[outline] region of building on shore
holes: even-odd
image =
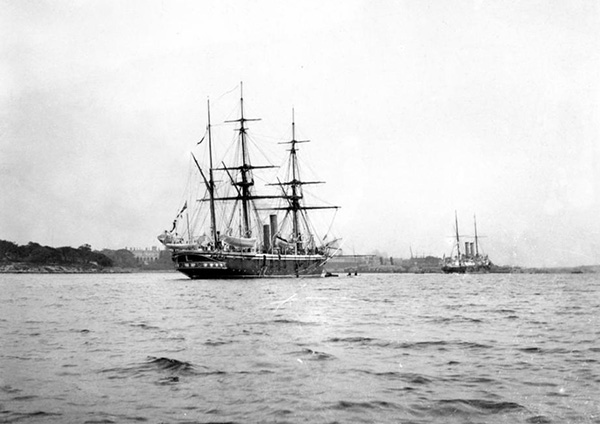
[[[377,256],[373,255],[335,255],[327,263],[325,268],[331,272],[363,272],[379,262]]]
[[[127,250],[131,252],[134,256],[137,261],[141,264],[146,265],[150,264],[159,260],[161,252],[155,245],[150,248],[146,248],[142,249],[138,248],[127,248]]]
[[[415,257],[408,259],[385,257],[377,255],[338,255],[331,258],[326,265],[326,270],[330,272],[363,273],[402,273],[406,272],[413,273],[441,273],[440,258],[431,256]]]

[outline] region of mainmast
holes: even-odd
[[[253,168],[250,163],[247,144],[245,122],[252,121],[257,121],[261,119],[249,119],[244,117],[243,96],[243,83],[240,82],[240,119],[225,122],[240,122],[239,133],[242,159],[242,163],[238,168],[241,176],[241,180],[234,183],[241,188],[239,199],[242,205],[242,237],[250,237],[252,234],[250,219],[250,201],[253,197],[251,193],[251,188],[254,184],[252,173]]]
[[[292,190],[291,203],[291,207],[293,223],[293,234],[298,246],[300,236],[299,232],[298,213],[300,209],[301,187],[300,181],[297,179],[299,175],[299,169],[298,169],[296,144],[299,143],[308,142],[308,140],[302,141],[295,140],[295,122],[294,109],[292,109],[292,136],[290,154],[292,176],[292,180],[289,182]]]

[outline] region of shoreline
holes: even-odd
[[[43,265],[15,264],[0,264],[0,274],[121,274],[145,272],[167,272],[170,270],[145,270],[130,268],[121,268],[117,267],[113,268],[89,267],[64,265]]]

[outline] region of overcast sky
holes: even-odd
[[[315,172],[326,181],[318,196],[342,206],[335,225],[347,253],[370,253],[376,250],[398,257],[408,257],[410,253],[441,256],[450,252],[456,209],[463,235],[472,233],[472,216],[476,213],[483,248],[495,263],[528,266],[600,264],[600,2],[590,1],[244,1],[0,1],[0,238],[22,244],[32,241],[51,246],[91,244],[94,249],[157,246],[156,235],[168,228],[179,208],[192,148],[205,131],[207,96],[225,110],[235,105],[241,80],[249,113],[263,120],[251,128],[259,133],[287,135],[293,106],[301,136],[314,142],[302,148],[316,157]]]

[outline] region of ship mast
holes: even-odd
[[[247,144],[245,122],[252,121],[257,121],[261,119],[250,119],[244,117],[243,96],[243,83],[240,82],[240,119],[225,122],[239,122],[240,126],[238,130],[240,136],[240,140],[242,160],[242,164],[237,168],[240,172],[241,180],[234,183],[241,188],[239,199],[242,205],[242,237],[251,237],[252,233],[250,219],[250,202],[253,197],[251,193],[251,188],[254,184],[252,173],[253,168],[250,163]]]
[[[246,129],[244,125],[246,119],[244,118],[243,97],[243,86],[240,82],[240,127],[239,129],[241,145],[242,157],[241,175],[242,181],[238,184],[241,186],[242,194],[243,229],[243,236],[247,237],[251,237],[249,206],[250,188],[253,184],[252,176],[249,169],[248,156],[246,137]]]
[[[455,225],[456,235],[457,255],[459,263],[460,265],[462,261],[461,257],[460,246],[459,232],[458,227],[457,212],[455,209]]]
[[[211,231],[214,244],[215,248],[219,245],[216,223],[215,205],[214,190],[213,161],[212,148],[211,125],[210,114],[210,101],[211,100],[207,99],[208,123],[208,133],[209,155],[209,185],[210,207],[211,227]]]
[[[214,198],[214,200],[223,201],[240,201],[242,206],[241,236],[247,238],[252,237],[252,230],[250,218],[251,206],[252,201],[258,199],[266,199],[279,198],[282,196],[256,195],[252,194],[251,188],[254,184],[252,169],[275,168],[271,165],[257,166],[251,165],[248,149],[247,136],[247,130],[245,123],[251,121],[258,121],[261,119],[249,119],[244,116],[243,97],[243,84],[240,82],[240,118],[235,120],[224,121],[229,123],[236,122],[241,123],[238,129],[241,154],[241,165],[230,167],[224,164],[223,168],[216,168],[216,170],[223,170],[227,172],[231,180],[231,184],[236,188],[237,193],[235,196]],[[239,170],[241,181],[234,180],[228,170]]]
[[[474,237],[475,241],[476,257],[480,256],[479,255],[478,246],[478,238],[476,221],[476,217],[474,214]]]
[[[310,140],[296,140],[295,133],[295,116],[294,109],[292,109],[292,140],[279,144],[290,144],[289,168],[291,172],[289,175],[290,180],[285,182],[271,185],[287,186],[291,187],[291,195],[284,194],[283,198],[287,199],[289,206],[278,208],[270,208],[273,210],[285,210],[292,213],[292,236],[296,251],[302,248],[302,244],[300,226],[300,219],[302,215],[302,211],[317,209],[338,209],[338,206],[306,206],[301,204],[301,199],[303,199],[302,186],[310,184],[322,184],[322,181],[301,181],[297,155],[298,150],[296,145],[300,143],[306,143]]]
[[[295,124],[294,109],[292,109],[292,136],[290,154],[292,177],[290,184],[292,190],[291,203],[291,207],[293,222],[293,232],[294,238],[297,242],[296,244],[298,247],[299,239],[298,213],[300,208],[299,198],[300,200],[299,192],[301,188],[300,183],[296,177],[299,176],[299,172],[296,153],[296,144],[309,141],[299,141],[295,139]]]
[[[273,168],[273,165],[257,166],[251,165],[248,150],[246,121],[259,121],[261,119],[249,119],[244,116],[242,83],[239,84],[241,93],[240,100],[240,119],[225,121],[226,122],[239,122],[239,140],[241,151],[241,165],[231,167],[224,164],[222,168],[215,168],[215,170],[239,170],[241,181],[236,181],[229,175],[232,185],[236,186],[237,196],[215,197],[213,201],[229,201],[233,200],[241,202],[242,210],[241,235],[248,238],[252,236],[252,231],[250,219],[250,212],[253,201],[257,199],[286,199],[288,203],[286,207],[265,208],[269,210],[284,210],[292,213],[293,238],[296,249],[302,249],[302,244],[300,226],[300,221],[303,216],[301,211],[312,209],[338,209],[338,206],[303,206],[300,201],[303,197],[302,186],[306,184],[320,184],[322,181],[307,182],[301,181],[297,157],[297,144],[307,142],[309,140],[295,140],[295,124],[294,115],[292,119],[292,140],[281,144],[291,144],[290,155],[290,165],[291,173],[289,181],[269,185],[277,185],[281,187],[284,195],[256,195],[252,193],[251,188],[254,184],[252,170],[266,168]],[[284,186],[291,186],[291,194],[286,193]]]

